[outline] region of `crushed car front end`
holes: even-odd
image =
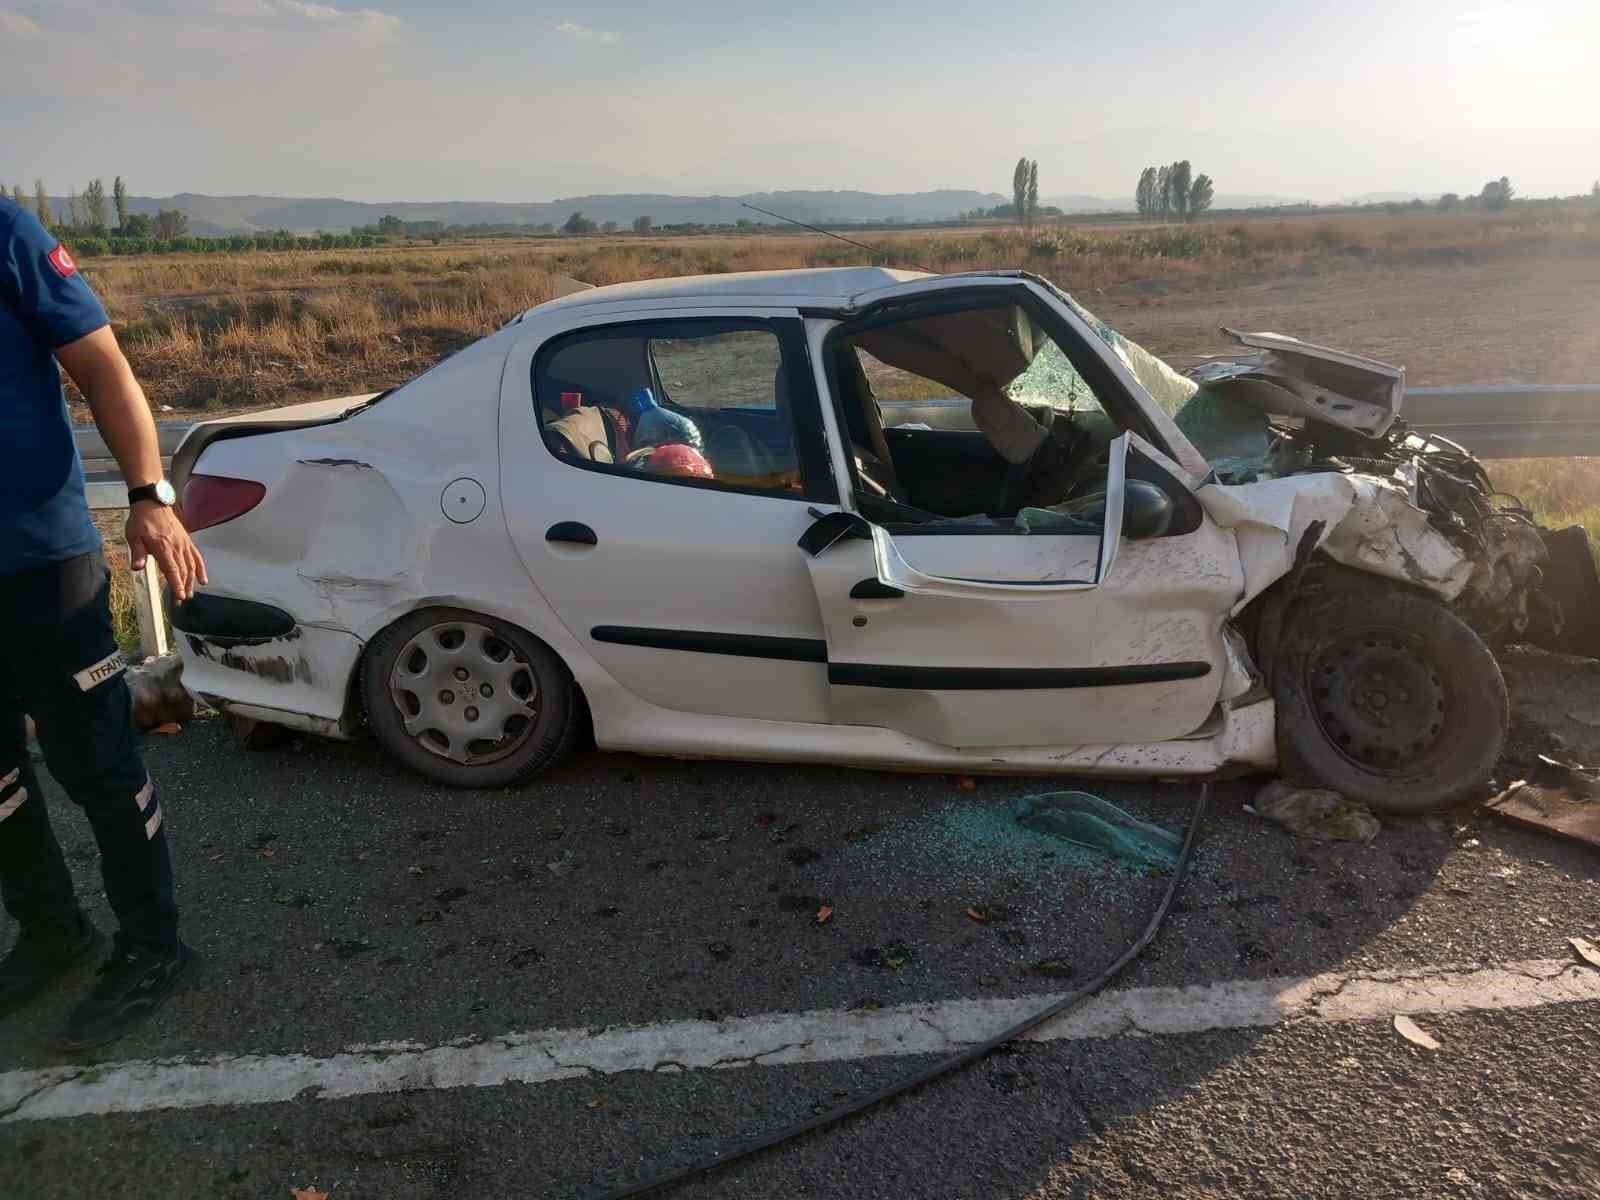
[[[1549,533],[1516,498],[1498,493],[1479,459],[1453,441],[1408,428],[1403,417],[1404,371],[1397,367],[1278,334],[1224,331],[1240,348],[1181,373],[1065,298],[1123,362],[1209,467],[1195,494],[1211,518],[1236,536],[1246,586],[1231,616],[1274,704],[1279,771],[1387,809],[1420,811],[1458,803],[1489,777],[1503,744],[1509,717],[1505,686],[1491,647],[1507,641],[1552,639],[1561,633],[1562,609],[1542,589]]]

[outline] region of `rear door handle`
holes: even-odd
[[[582,522],[564,521],[552,525],[545,535],[547,542],[594,546],[598,544],[597,536],[592,528]]]

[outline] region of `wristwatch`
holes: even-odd
[[[163,479],[154,483],[128,489],[128,500],[129,506],[141,501],[154,501],[165,507],[172,507],[176,502],[176,492],[167,480]]]

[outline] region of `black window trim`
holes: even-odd
[[[642,338],[697,336],[682,332],[686,325],[707,331],[703,334],[763,329],[777,337],[786,383],[802,491],[794,492],[637,471],[617,463],[608,464],[554,457],[562,465],[619,478],[739,495],[834,505],[839,504],[839,493],[827,444],[803,320],[794,316],[726,315],[676,317],[653,315],[633,320],[621,319],[577,328],[554,335],[540,345],[529,367],[529,386],[534,418],[543,440],[543,415],[539,387],[540,372],[551,356],[573,342],[617,337],[621,333]],[[656,370],[652,353],[649,359],[652,373]]]

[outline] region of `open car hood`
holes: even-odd
[[[1212,393],[1246,402],[1269,414],[1301,418],[1333,425],[1376,439],[1387,433],[1398,415],[1404,390],[1404,368],[1271,332],[1246,333],[1223,327],[1224,334],[1256,353],[1207,363],[1187,371],[1188,377]]]

